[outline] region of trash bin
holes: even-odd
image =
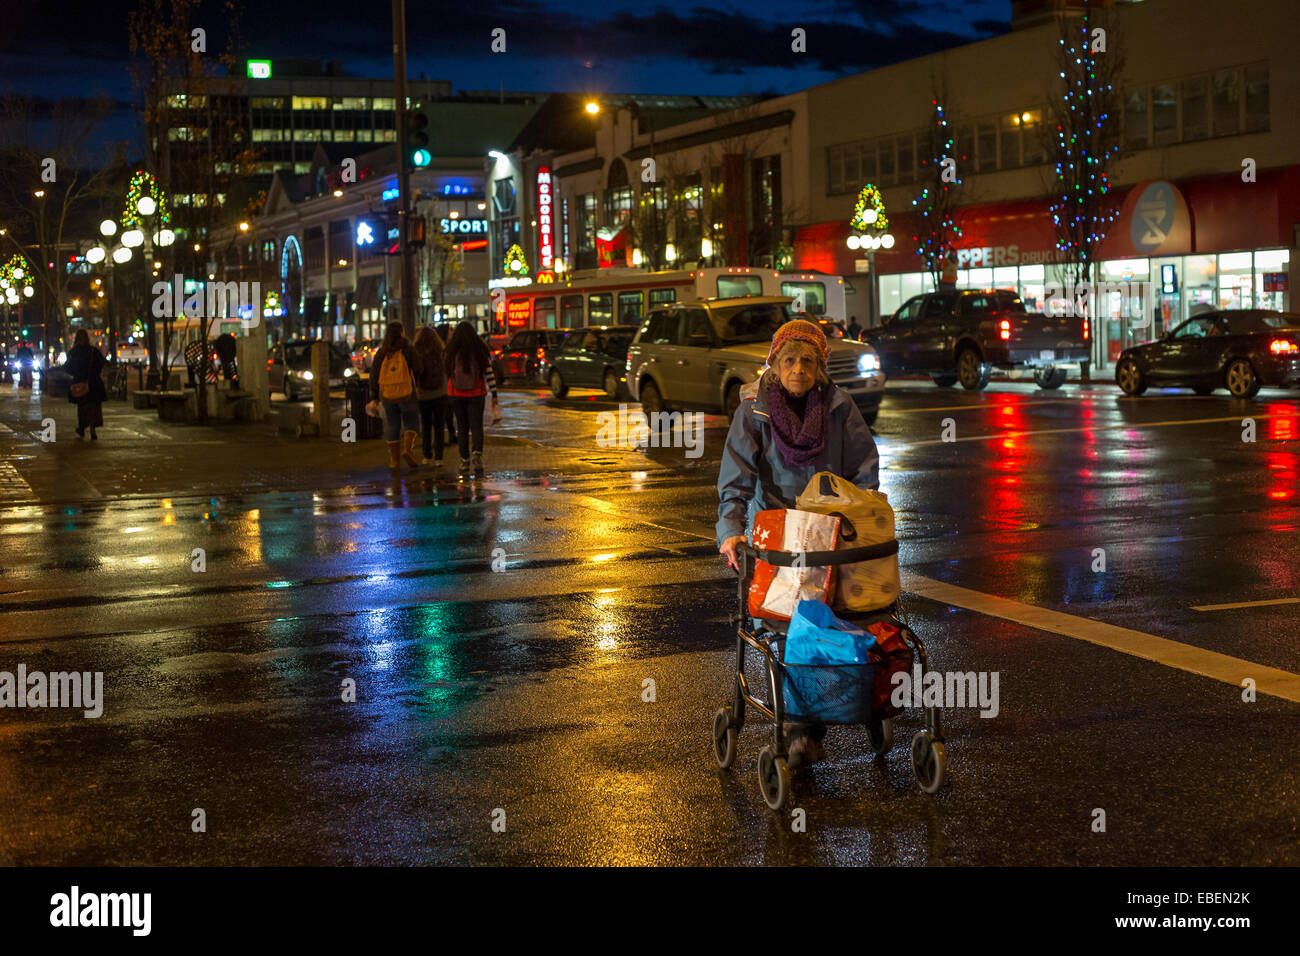
[[[352,376],[345,384],[345,416],[353,419],[356,424],[356,436],[358,440],[367,439],[378,439],[382,435],[383,425],[381,420],[369,416],[364,409],[370,399],[368,383]]]

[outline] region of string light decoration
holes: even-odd
[[[867,184],[859,191],[850,225],[851,229],[861,232],[871,229],[881,232],[887,231],[889,223],[880,191],[873,184]]]
[[[1093,53],[1091,41],[1090,10],[1085,8],[1081,26],[1072,31],[1073,39],[1059,38],[1064,92],[1056,127],[1055,162],[1056,197],[1049,207],[1057,235],[1057,248],[1079,267],[1080,277],[1089,273],[1094,253],[1119,214],[1111,200],[1107,165],[1118,151],[1117,137],[1108,135],[1115,95],[1112,85],[1099,77],[1109,75],[1113,64],[1101,62],[1106,52]]]
[[[934,122],[932,143],[938,147],[936,154],[920,160],[922,187],[921,194],[911,201],[916,213],[917,231],[912,237],[916,254],[920,256],[927,272],[937,275],[963,233],[951,213],[955,197],[952,187],[963,183],[957,172],[967,157],[957,155],[955,139],[942,106],[937,99],[932,99]],[[945,160],[953,159],[951,183],[945,177]]]
[[[34,275],[30,262],[20,254],[15,253],[0,269],[0,300],[9,305],[16,305],[21,301],[21,297],[31,298],[35,291],[32,282]]]
[[[131,178],[121,222],[124,230],[139,228],[142,221],[142,216],[138,208],[139,200],[147,196],[155,202],[154,221],[160,228],[170,225],[170,211],[164,194],[155,177],[145,170],[138,170]]]
[[[508,276],[528,276],[528,269],[522,248],[516,243],[511,245],[506,254],[504,262],[504,270]]]

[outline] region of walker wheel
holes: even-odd
[[[787,803],[790,793],[790,771],[785,757],[775,757],[770,745],[763,748],[759,755],[758,770],[760,789],[767,806],[773,811],[781,811]]]
[[[867,728],[869,743],[874,752],[878,756],[882,756],[891,749],[893,742],[893,718],[886,718],[882,720],[873,720],[867,724]]]
[[[715,758],[720,768],[725,770],[731,766],[735,758],[737,747],[737,729],[731,725],[730,714],[731,708],[727,706],[718,709],[713,720],[712,732]]]
[[[919,786],[922,791],[931,794],[937,792],[944,780],[946,772],[946,757],[943,742],[934,740],[928,731],[922,729],[912,738],[912,757],[913,769]]]

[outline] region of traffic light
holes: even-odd
[[[413,216],[409,221],[408,230],[408,246],[411,248],[417,248],[425,245],[425,221],[424,217],[417,217]]]
[[[428,119],[424,113],[409,110],[404,113],[406,154],[408,168],[420,168],[428,166],[431,161],[431,155],[429,150]]]

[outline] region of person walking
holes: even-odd
[[[494,408],[498,405],[497,387],[491,364],[490,352],[468,321],[460,321],[454,329],[445,352],[445,365],[448,382],[448,392],[457,425],[460,460],[459,478],[467,481],[472,464],[475,478],[482,479],[485,475],[483,456],[483,421],[486,396],[490,391]]]
[[[370,382],[371,396],[382,403],[386,421],[386,435],[390,468],[397,470],[403,457],[412,468],[420,467],[414,451],[419,427],[419,414],[415,374],[418,367],[417,353],[405,337],[402,322],[390,322],[380,346],[375,353]]]
[[[33,383],[33,376],[34,354],[30,347],[23,343],[16,349],[16,357],[19,367],[19,388],[31,390]]]
[[[440,475],[443,464],[445,422],[450,416],[444,360],[444,346],[440,337],[429,326],[423,326],[417,334],[414,343],[419,369],[416,376],[423,448],[424,464],[433,464],[435,477]]]
[[[107,399],[106,388],[102,380],[101,373],[106,361],[102,353],[90,343],[87,331],[82,328],[75,333],[73,348],[68,353],[65,369],[71,376],[69,388],[69,401],[78,406],[78,423],[76,431],[79,438],[83,439],[88,428],[92,440],[97,440],[96,428],[103,425],[102,403]]]
[[[718,520],[715,529],[719,550],[733,567],[738,566],[737,546],[745,542],[758,510],[792,508],[812,476],[822,471],[833,472],[863,489],[878,489],[879,456],[870,431],[852,398],[828,379],[828,348],[823,331],[814,323],[795,319],[782,325],[773,337],[768,358],[769,369],[756,381],[741,387],[740,404],[731,422],[718,477]],[[823,758],[824,724],[815,723],[788,727],[790,769]]]
[[[862,329],[858,323],[856,317],[850,317],[850,322],[847,328],[847,335],[851,340],[860,341]]]

